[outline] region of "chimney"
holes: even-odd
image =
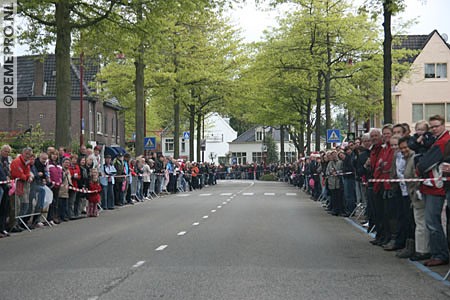
[[[36,59],[34,65],[34,85],[33,95],[36,96],[43,96],[44,94],[44,90],[43,92],[44,86],[44,64],[42,60],[40,59]]]

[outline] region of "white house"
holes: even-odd
[[[207,115],[204,122],[204,137],[205,143],[204,162],[224,162],[226,155],[229,151],[229,142],[233,141],[237,137],[237,133],[229,124],[229,119],[222,117],[217,113],[214,112]],[[169,155],[173,155],[174,146],[173,137],[162,137],[162,151],[165,156]],[[183,134],[180,138],[180,158],[189,158],[189,140]],[[188,137],[196,139],[196,136],[192,133]],[[194,153],[196,153],[196,147],[197,143],[194,143]]]
[[[281,143],[280,134],[280,130],[269,126],[256,126],[246,131],[233,141],[230,142],[231,164],[240,164],[259,163],[264,160],[267,154],[267,147],[264,143],[264,136],[271,135],[276,145],[276,149],[278,153],[278,157],[280,157]],[[284,140],[285,162],[292,162],[296,160],[297,156],[297,151],[289,136],[288,132],[286,130]]]

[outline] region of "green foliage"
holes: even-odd
[[[37,124],[29,128],[24,128],[23,126],[19,126],[20,130],[22,133],[17,136],[10,144],[10,145],[14,150],[15,153],[20,153],[24,147],[28,147],[32,148],[35,153],[39,153],[42,151],[46,151],[48,146],[54,146],[54,141],[48,140],[45,139],[45,133],[42,129],[39,122]]]
[[[259,179],[259,180],[264,181],[276,181],[279,179],[274,175],[276,174],[266,174],[262,175]]]
[[[277,149],[276,144],[273,138],[270,134],[266,134],[264,138],[264,144],[266,145],[267,149],[267,158],[266,163],[275,163],[279,161]]]

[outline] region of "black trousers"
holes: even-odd
[[[0,205],[0,232],[6,230],[6,224],[7,218],[9,214],[9,201],[10,203],[8,192],[9,192],[9,188],[7,186],[5,187],[0,186],[3,190],[3,194]]]

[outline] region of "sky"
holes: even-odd
[[[450,9],[450,0],[405,0],[406,6],[406,10],[398,16],[394,17],[393,21],[397,22],[401,20],[410,20],[415,19],[418,23],[413,25],[407,30],[406,34],[429,34],[436,28],[440,34],[445,33],[450,36],[450,23],[449,19]],[[261,39],[264,30],[271,26],[276,26],[276,16],[282,14],[282,11],[262,11],[257,9],[253,0],[249,0],[247,4],[242,9],[235,9],[231,14],[231,19],[234,24],[242,29],[242,35],[247,42],[257,41]]]

